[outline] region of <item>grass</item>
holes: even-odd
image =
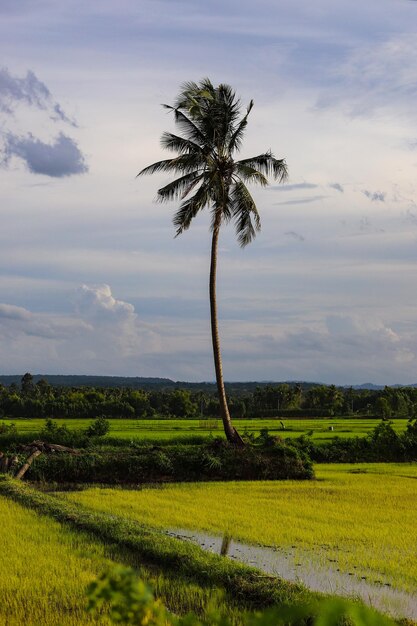
[[[0,552],[2,556],[2,579],[0,589],[0,623],[10,625],[32,624],[74,626],[83,623],[108,623],[104,620],[97,621],[87,617],[84,609],[86,605],[85,596],[85,586],[110,565],[110,561],[106,556],[103,546],[92,544],[83,535],[72,533],[50,519],[40,518],[36,513],[0,497]]]
[[[203,614],[212,597],[212,590],[177,578],[172,578],[145,567],[136,559],[121,549],[110,547],[83,532],[75,532],[53,520],[39,515],[0,495],[0,549],[2,556],[2,581],[0,587],[0,623],[9,626],[58,626],[101,625],[110,624],[105,615],[93,617],[85,612],[87,585],[99,575],[121,561],[134,565],[139,575],[153,585],[159,597],[179,615],[193,610]],[[218,601],[219,608],[230,616],[233,621],[238,623],[240,611],[233,607],[227,607],[222,599]]]
[[[134,566],[142,579],[153,582],[159,597],[174,613],[183,614],[192,610],[204,615],[214,587],[224,587],[227,595],[216,600],[220,610],[229,616],[235,625],[242,625],[242,609],[266,606],[284,602],[291,606],[308,603],[314,613],[318,608],[319,595],[311,593],[299,586],[260,575],[256,570],[202,551],[197,547],[166,536],[151,528],[111,512],[95,512],[71,501],[76,494],[66,497],[39,492],[20,482],[3,477],[0,481],[0,520],[2,531],[0,542],[3,558],[3,574],[0,590],[0,622],[9,626],[41,624],[47,626],[66,626],[78,624],[108,624],[104,614],[95,621],[84,613],[85,599],[85,584],[110,565],[121,561]],[[415,473],[405,466],[395,466],[392,471],[384,469],[383,474],[415,478]],[[231,494],[235,498],[235,484],[231,483]],[[119,490],[110,490],[116,496]],[[122,491],[129,497],[130,491]]]
[[[219,556],[205,552],[198,547],[167,536],[153,529],[122,518],[112,513],[95,512],[61,498],[34,490],[23,483],[4,477],[0,482],[0,496],[6,496],[12,500],[45,515],[49,524],[52,518],[67,525],[73,530],[89,533],[92,542],[98,540],[116,552],[121,551],[130,561],[135,560],[142,565],[162,570],[169,581],[165,583],[160,596],[172,611],[182,613],[193,609],[201,612],[207,603],[207,599],[213,594],[213,587],[224,589],[227,594],[221,602],[221,607],[233,616],[234,621],[239,622],[239,613],[236,608],[261,608],[274,604],[286,603],[292,605],[309,602],[317,602],[319,595],[310,592],[299,585],[263,575],[253,568],[230,561]],[[53,553],[58,563],[62,562],[63,554],[58,550]],[[33,585],[32,596],[37,594],[35,581],[32,577]],[[193,602],[194,606],[189,606],[195,595],[200,604]],[[150,575],[139,574],[146,580]],[[89,554],[89,546],[84,548]]]
[[[193,610],[203,616],[213,599],[213,586],[203,586],[177,576],[171,576],[153,567],[145,567],[139,555],[114,542],[100,541],[79,529],[75,531],[49,517],[41,516],[34,510],[30,510],[0,494],[0,548],[2,556],[2,581],[0,587],[0,623],[9,626],[54,626],[105,625],[110,624],[105,613],[94,617],[85,613],[87,585],[99,575],[120,562],[133,566],[140,577],[150,583],[164,603],[177,614],[185,614]],[[226,598],[217,597],[214,602],[222,614],[228,615],[233,623],[242,624],[242,611]]]
[[[283,548],[295,546],[310,558],[367,578],[369,582],[381,581],[410,592],[417,592],[417,573],[415,519],[417,507],[417,464],[359,464],[355,465],[316,465],[317,481],[201,483],[166,485],[162,488],[145,488],[141,490],[132,490],[108,488],[91,488],[84,491],[66,494],[67,499],[99,511],[113,512],[126,518],[163,528],[187,528],[231,535],[235,538],[251,543],[273,544]]]
[[[285,437],[296,437],[309,434],[314,441],[328,441],[337,436],[342,438],[363,437],[370,433],[378,424],[380,420],[365,418],[336,418],[280,419],[235,419],[234,423],[239,431],[258,434],[261,429],[267,428],[271,433]],[[109,437],[133,440],[168,440],[174,438],[186,438],[192,436],[206,437],[212,434],[216,436],[224,436],[221,420],[191,420],[177,419],[167,420],[155,419],[149,420],[111,419]],[[37,434],[44,426],[46,420],[34,418],[8,420],[4,418],[5,423],[15,423],[19,434]],[[84,419],[68,419],[66,420],[56,420],[60,426],[65,423],[69,429],[85,429],[92,420]],[[406,429],[407,419],[394,419],[394,427],[399,433]],[[285,424],[285,430],[282,430],[281,421]]]

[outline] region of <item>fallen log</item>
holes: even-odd
[[[33,451],[33,452],[28,458],[27,460],[17,473],[15,477],[17,479],[21,479],[30,467],[35,458],[42,454],[42,450],[37,449]]]
[[[20,468],[16,468],[19,462],[18,456],[8,457],[2,452],[0,452],[0,472],[15,474],[16,479],[22,479],[32,464],[35,459],[43,453],[49,454],[58,453],[66,453],[75,455],[79,455],[80,451],[69,447],[58,444],[53,444],[36,440],[28,444],[21,444],[18,446],[21,451],[30,454],[24,463]]]
[[[53,444],[37,440],[36,440],[28,444],[22,444],[18,447],[23,451],[28,452],[32,452],[37,449],[48,454],[49,453],[62,452],[77,455],[81,454],[78,450],[58,444]]]

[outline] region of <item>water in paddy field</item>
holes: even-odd
[[[195,543],[206,550],[257,568],[266,573],[275,575],[288,581],[299,583],[314,591],[359,599],[365,603],[385,613],[395,617],[407,617],[411,619],[417,619],[417,596],[392,588],[389,584],[382,581],[371,581],[358,577],[354,572],[342,573],[332,566],[328,567],[311,561],[307,553],[301,554],[294,545],[291,549],[284,549],[273,546],[252,545],[237,541],[226,535],[222,537],[201,532],[181,529],[169,529],[166,533],[170,536]]]

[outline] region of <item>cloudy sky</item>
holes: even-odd
[[[0,0],[0,373],[71,373],[170,377],[177,380],[213,380],[207,286],[210,242],[207,216],[198,217],[189,231],[174,240],[173,204],[155,204],[156,189],[169,180],[162,176],[134,179],[139,169],[166,156],[158,145],[161,132],[174,129],[172,118],[159,104],[173,102],[182,82],[207,77],[233,86],[245,105],[252,97],[255,101],[241,158],[270,149],[289,163],[289,183],[252,190],[262,217],[262,231],[247,249],[239,249],[232,228],[225,227],[221,235],[218,286],[225,379],[230,380],[306,380],[340,384],[368,382],[393,384],[417,382],[417,2],[413,0],[257,0],[66,0]]]

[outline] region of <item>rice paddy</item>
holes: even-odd
[[[380,586],[409,597],[417,592],[417,539],[415,528],[417,505],[417,464],[316,464],[316,480],[169,484],[135,489],[90,487],[80,491],[55,493],[56,498],[127,520],[132,520],[166,532],[182,529],[191,536],[210,537],[213,542],[232,539],[241,550],[246,546],[266,546],[300,567],[291,580],[309,582],[300,574],[306,564],[316,571],[329,572],[333,593],[340,593],[335,581],[350,577],[371,587]],[[175,612],[180,614],[193,610],[203,614],[210,598],[210,587],[194,583],[194,577],[176,578],[160,563],[149,568],[122,547],[67,527],[0,496],[0,549],[5,558],[7,572],[0,587],[0,625],[37,624],[48,626],[72,626],[76,624],[108,624],[106,614],[94,618],[85,613],[87,583],[116,563],[126,563],[134,566],[142,578],[154,584],[158,596]],[[380,421],[373,419],[336,418],[332,419],[236,420],[238,430],[256,434],[263,428],[284,437],[307,435],[318,442],[340,437],[366,436]],[[190,436],[223,436],[221,422],[214,420],[116,420],[110,420],[110,437],[128,441],[161,441]],[[5,420],[15,423],[19,433],[36,435],[45,424],[41,419]],[[219,600],[222,610],[231,616],[235,624],[242,624],[241,609],[228,605],[226,600]],[[70,429],[85,429],[91,420],[56,420]],[[407,419],[394,421],[394,427],[399,433],[406,428]],[[269,570],[280,575],[280,570]]]
[[[71,533],[52,520],[41,518],[35,513],[20,506],[0,496],[0,552],[2,556],[2,580],[0,588],[0,623],[10,625],[32,624],[72,626],[82,623],[107,623],[104,618],[98,622],[85,615],[85,588],[99,573],[108,568],[111,562],[106,556],[104,547],[90,542],[84,535]]]
[[[300,555],[344,573],[349,573],[373,583],[390,585],[398,589],[414,593],[417,591],[417,538],[415,530],[415,520],[417,508],[417,464],[358,464],[354,465],[316,465],[317,481],[295,482],[206,483],[166,485],[160,488],[147,487],[140,490],[97,488],[66,494],[70,500],[101,511],[111,511],[122,516],[162,528],[182,528],[206,531],[219,535],[227,535],[245,542],[298,550]]]
[[[378,424],[380,420],[368,418],[318,418],[296,419],[279,418],[275,419],[237,419],[233,421],[240,433],[246,432],[258,435],[261,429],[267,428],[271,434],[287,437],[298,437],[302,435],[307,435],[317,442],[329,440],[337,436],[342,438],[363,437],[370,433]],[[110,437],[131,440],[168,440],[174,438],[186,438],[192,436],[208,437],[209,435],[224,437],[221,420],[205,419],[201,420],[193,419],[150,419],[146,420],[122,419],[110,419]],[[18,433],[37,434],[44,426],[45,420],[35,418],[23,419],[1,420],[8,424],[15,423]],[[57,419],[58,426],[64,424],[70,429],[85,429],[92,421],[87,419],[69,419],[65,420]],[[394,419],[394,427],[399,433],[406,429],[407,419]]]
[[[203,614],[212,598],[212,590],[177,577],[172,578],[157,570],[144,567],[128,552],[96,540],[86,533],[70,530],[51,518],[43,516],[14,502],[0,495],[0,552],[2,556],[2,573],[0,589],[0,626],[70,626],[111,624],[104,613],[94,617],[86,613],[87,600],[86,589],[89,583],[117,563],[126,563],[134,567],[141,578],[151,583],[157,594],[170,609],[179,614],[195,611]],[[229,615],[234,622],[241,623],[239,610],[226,604],[225,600],[219,599],[217,603],[222,612]]]

